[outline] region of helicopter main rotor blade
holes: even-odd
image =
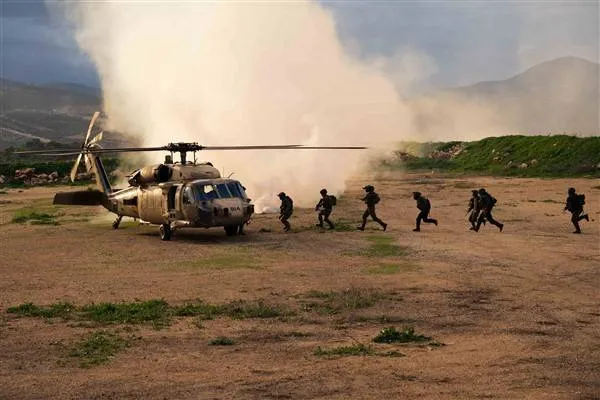
[[[368,147],[360,146],[300,146],[295,149],[310,150],[321,150],[319,149],[330,150],[338,149],[355,150],[368,149]]]
[[[294,149],[299,147],[301,145],[250,145],[246,146],[201,146],[201,150],[252,150],[273,149]]]
[[[50,155],[54,153],[75,152],[76,152],[77,155],[81,150],[82,149],[49,149],[45,150],[41,150],[21,151],[17,151],[12,154],[39,154]]]

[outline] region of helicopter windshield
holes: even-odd
[[[208,201],[219,198],[247,198],[240,184],[236,182],[230,183],[212,184],[196,183],[192,184],[184,189],[184,196],[191,197],[196,201]]]

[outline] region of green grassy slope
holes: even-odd
[[[404,168],[409,170],[430,169],[453,172],[514,176],[547,177],[578,176],[600,177],[600,137],[592,137],[582,138],[571,136],[562,135],[558,136],[508,136],[487,138],[479,141],[462,143],[463,150],[453,158],[449,160],[428,158],[427,156],[432,150],[446,150],[458,142],[444,143],[424,144],[424,155],[414,159],[402,161],[397,160],[384,162],[388,167],[397,168]],[[527,163],[527,168],[518,168],[523,163]],[[408,151],[417,155],[416,152]]]

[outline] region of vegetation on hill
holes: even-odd
[[[577,176],[600,177],[600,137],[591,137],[583,138],[563,135],[553,136],[515,136],[493,137],[471,142],[425,143],[427,144],[402,143],[392,160],[384,160],[383,165],[390,168],[404,168],[408,170],[435,170],[451,172],[511,176],[536,177],[556,177]]]

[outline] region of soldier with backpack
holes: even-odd
[[[564,210],[568,210],[572,214],[571,221],[575,227],[574,234],[580,234],[581,232],[579,224],[579,221],[584,220],[589,221],[589,217],[587,214],[583,214],[583,206],[585,203],[585,194],[577,194],[575,188],[568,188],[568,196],[566,200],[566,204]]]
[[[280,220],[284,226],[284,231],[286,232],[290,230],[291,226],[288,220],[291,216],[293,212],[293,200],[283,192],[277,194],[281,201],[279,221]]]
[[[481,201],[479,197],[479,192],[476,190],[472,190],[472,196],[469,201],[468,205],[467,214],[469,214],[469,221],[471,224],[470,230],[475,230],[481,209]],[[484,223],[485,225],[485,220]]]
[[[367,218],[370,216],[376,222],[380,224],[385,232],[387,228],[387,224],[385,223],[376,216],[375,209],[376,204],[380,203],[380,198],[376,192],[375,193],[374,188],[372,185],[368,185],[362,188],[366,191],[365,197],[361,200],[365,202],[367,207],[362,217],[362,225],[356,229],[364,231],[367,222]]]
[[[438,223],[437,220],[432,218],[428,217],[431,209],[431,205],[430,201],[419,192],[413,192],[413,197],[417,202],[417,207],[420,211],[417,217],[416,222],[416,228],[412,230],[419,233],[420,229],[421,221],[427,223],[434,223],[437,227]]]
[[[504,224],[501,223],[495,220],[494,219],[491,212],[497,201],[494,197],[489,194],[484,188],[480,188],[478,192],[481,203],[481,211],[478,219],[477,224],[474,230],[478,232],[482,223],[486,220],[499,228],[500,232],[502,232]]]
[[[336,196],[332,195],[328,195],[327,189],[320,190],[321,198],[315,208],[315,211],[318,211],[318,217],[319,223],[316,225],[322,228],[324,222],[328,223],[329,229],[334,229],[335,227],[333,223],[328,219],[333,209],[337,202]]]

